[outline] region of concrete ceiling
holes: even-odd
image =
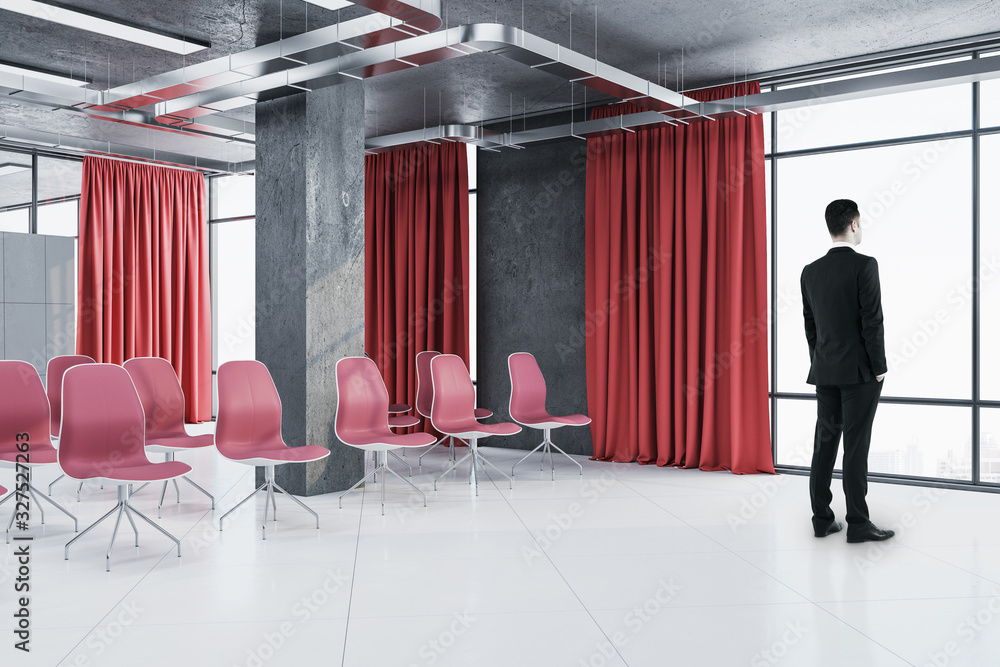
[[[445,26],[479,22],[497,22],[512,25],[669,88],[698,88],[777,70],[878,53],[1000,31],[1000,3],[980,0],[865,0],[842,4],[825,0],[689,1],[565,0],[442,0]],[[0,61],[87,79],[91,88],[106,89],[237,52],[369,13],[359,7],[332,12],[298,0],[65,0],[62,4],[210,43],[212,48],[185,57],[0,10]],[[479,54],[366,79],[367,135],[395,133],[443,123],[473,124],[568,107],[594,100],[596,95],[557,77],[490,54]],[[0,104],[0,124],[235,162],[253,159],[253,146],[162,132],[4,100]],[[253,120],[252,106],[225,113],[240,120]]]

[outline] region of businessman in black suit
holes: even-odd
[[[859,209],[854,201],[843,199],[830,202],[824,215],[834,245],[826,255],[806,266],[802,271],[801,284],[806,334],[811,362],[807,382],[816,386],[818,411],[810,476],[810,492],[815,536],[824,537],[842,529],[831,508],[831,481],[841,435],[844,441],[843,484],[846,500],[847,542],[883,541],[893,536],[894,531],[878,529],[870,520],[866,501],[868,458],[872,426],[887,369],[878,267],[875,259],[854,251],[862,238]]]

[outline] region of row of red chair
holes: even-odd
[[[408,410],[409,406],[401,404],[390,405],[387,390],[374,362],[366,356],[341,359],[337,364],[338,408],[335,427],[338,439],[348,445],[376,452],[375,480],[382,473],[381,503],[384,514],[384,475],[387,470],[421,493],[426,507],[426,495],[388,467],[386,455],[393,449],[421,448],[430,445],[427,452],[445,439],[460,439],[469,445],[469,454],[456,461],[433,482],[436,491],[437,480],[471,457],[470,480],[478,496],[478,469],[489,465],[513,484],[514,469],[541,447],[549,455],[554,480],[555,471],[552,449],[560,452],[583,470],[581,465],[551,442],[551,429],[568,425],[587,425],[591,420],[584,415],[553,416],[545,410],[546,388],[543,376],[533,356],[527,353],[513,353],[508,360],[512,389],[510,405],[510,415],[518,424],[542,430],[544,434],[543,441],[513,466],[509,477],[479,452],[478,441],[485,437],[513,435],[522,429],[514,423],[483,424],[479,420],[492,415],[491,411],[475,407],[475,390],[467,369],[460,357],[430,351],[419,353],[416,358],[417,378],[416,409],[443,436],[439,441],[426,433],[399,435],[390,431],[392,427],[417,425],[415,420],[402,421],[392,413]],[[340,500],[367,479],[368,474],[342,495]]]
[[[73,479],[106,482],[118,486],[118,502],[111,510],[66,545],[66,559],[72,544],[114,513],[118,516],[106,556],[106,567],[110,571],[110,555],[123,514],[139,539],[133,516],[137,515],[175,542],[180,557],[180,542],[129,503],[131,496],[153,481],[163,481],[159,509],[163,503],[168,481],[173,481],[180,502],[176,478],[183,477],[216,504],[211,494],[186,476],[192,467],[174,460],[176,452],[214,445],[225,458],[265,469],[264,483],[220,518],[220,531],[226,518],[261,490],[266,494],[262,534],[264,540],[269,507],[276,509],[275,488],[314,516],[319,528],[319,515],[274,482],[274,467],[283,463],[316,461],[330,455],[322,446],[288,447],[281,438],[281,402],[267,368],[257,361],[236,361],[223,364],[218,371],[219,411],[215,435],[189,436],[184,429],[184,394],[169,362],[156,358],[135,358],[120,366],[96,363],[88,357],[60,357],[48,365],[48,397],[33,366],[21,361],[0,361],[0,421],[11,431],[45,434],[31,443],[31,466],[57,464]],[[418,382],[417,411],[445,436],[440,441],[428,433],[395,434],[389,428],[416,425],[419,420],[389,416],[409,410],[409,405],[389,405],[386,387],[373,361],[364,357],[342,359],[337,365],[338,403],[335,430],[343,443],[376,453],[375,479],[382,475],[382,509],[384,514],[385,472],[391,473],[427,497],[386,464],[392,449],[432,447],[447,438],[464,440],[471,450],[434,481],[471,457],[470,480],[478,493],[477,469],[488,465],[507,477],[478,451],[478,440],[493,435],[511,435],[522,430],[515,423],[483,424],[478,421],[493,414],[475,406],[475,390],[461,358],[432,352],[418,354]],[[551,456],[551,448],[566,454],[550,441],[551,428],[590,423],[586,415],[554,416],[545,411],[545,382],[532,355],[519,352],[509,358],[512,387],[510,416],[520,424],[544,430],[544,441],[512,467],[511,471],[539,448]],[[31,486],[27,487],[37,506],[42,497],[76,521],[72,514]],[[16,454],[0,442],[0,463],[13,465]],[[146,451],[164,453],[163,463],[149,462]],[[363,484],[366,476],[340,497]],[[431,383],[421,382],[429,369]]]

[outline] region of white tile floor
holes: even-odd
[[[252,489],[252,471],[205,450],[180,457],[195,466],[192,478],[216,494],[219,509],[213,514],[206,498],[182,482],[182,504],[167,504],[161,525],[183,539],[183,557],[157,532],[140,524],[140,548],[132,547],[130,527],[122,526],[109,574],[104,571],[104,553],[112,526],[106,523],[79,541],[65,562],[62,547],[73,534],[67,518],[50,509],[32,547],[31,655],[13,650],[15,563],[11,544],[0,561],[0,665],[256,667],[271,666],[622,666],[976,666],[1000,663],[1000,496],[872,483],[869,497],[874,521],[899,533],[888,543],[848,545],[842,533],[818,540],[811,535],[806,478],[795,476],[752,476],[582,461],[585,472],[557,459],[557,480],[538,471],[536,458],[519,467],[515,488],[485,479],[478,498],[472,497],[466,474],[451,473],[434,493],[430,482],[446,463],[446,449],[425,456],[424,472],[413,479],[429,495],[426,509],[398,480],[389,479],[386,516],[380,514],[377,487],[349,496],[339,511],[336,494],[305,499],[322,517],[319,531],[310,516],[278,496],[279,521],[260,539],[263,497],[236,512],[220,534],[217,518]],[[114,504],[114,490],[88,485],[77,504],[73,482],[57,483],[54,495],[87,526]],[[150,488],[134,498],[136,506],[155,518],[158,493]],[[502,469],[524,453],[483,448]],[[39,469],[35,485],[44,489],[57,473]],[[11,487],[12,473],[7,470],[0,481]]]

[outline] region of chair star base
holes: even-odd
[[[555,478],[555,470],[552,449],[556,450],[580,468],[580,475],[583,476],[583,468],[581,464],[553,443],[550,437],[551,429],[544,429],[544,440],[520,460],[512,466],[511,477],[515,474],[514,469],[539,449],[543,447],[542,460],[540,466],[540,471],[544,469],[544,460],[546,452],[549,456],[552,476],[553,481]]]
[[[108,512],[65,545],[64,558],[68,560],[70,546],[112,515],[117,513],[115,525],[106,555],[106,571],[110,573],[110,557],[120,524],[123,513],[130,523],[135,534],[135,546],[139,547],[138,536],[138,531],[133,517],[133,513],[148,523],[175,543],[178,557],[181,557],[181,545],[179,540],[129,503],[130,494],[128,488],[129,484],[118,484],[118,503]]]
[[[382,470],[382,482],[380,486],[380,491],[381,513],[385,515],[385,472],[386,470],[408,485],[416,491],[423,497],[424,507],[427,507],[426,495],[418,488],[387,465],[387,453],[394,453],[390,451],[381,451],[375,450],[377,466],[371,474],[374,478],[374,483],[378,483],[378,472]],[[367,480],[370,474],[366,474],[349,489],[339,496],[339,506],[342,510],[342,502],[343,498],[354,490]]]
[[[79,532],[78,521],[76,517],[56,502],[42,493],[33,485],[29,483],[28,490],[31,497],[35,502],[34,506],[38,509],[41,519],[41,524],[45,524],[44,511],[39,500],[43,499],[58,509],[69,517],[74,521],[74,532]],[[17,513],[16,509],[12,514],[6,530],[6,543],[10,544],[11,539],[10,534]],[[0,505],[10,499],[15,497],[18,493],[11,493],[0,501]]]
[[[473,459],[470,470],[470,482],[473,486],[475,491],[475,495],[478,496],[478,477],[477,473],[478,467],[482,466],[485,472],[485,464],[491,467],[504,477],[508,479],[510,484],[509,488],[513,489],[513,481],[512,477],[507,475],[478,451],[477,438],[470,438],[467,442],[470,450],[462,459],[456,461],[450,466],[440,475],[434,480],[434,489],[437,490],[436,483],[445,475],[450,472],[463,462],[471,457]]]
[[[158,518],[162,518],[162,509],[168,485],[168,482],[172,482],[175,489],[177,505],[180,503],[180,491],[176,479],[170,480],[164,480],[159,502],[158,507]],[[186,475],[181,477],[210,499],[211,503],[211,509],[215,511],[215,499],[210,493],[192,480]],[[175,452],[164,452],[166,462],[175,461]],[[145,483],[130,494],[133,495],[143,490],[150,483]]]
[[[274,465],[265,465],[265,482],[253,492],[228,511],[220,518],[219,527],[220,533],[223,529],[223,523],[226,517],[255,496],[258,492],[263,490],[266,494],[265,509],[262,525],[262,539],[266,541],[266,531],[268,512],[269,507],[273,508],[274,521],[277,521],[277,510],[274,490],[276,489],[315,517],[316,521],[316,528],[319,529],[319,519],[318,514],[293,495],[289,493],[274,481]]]

